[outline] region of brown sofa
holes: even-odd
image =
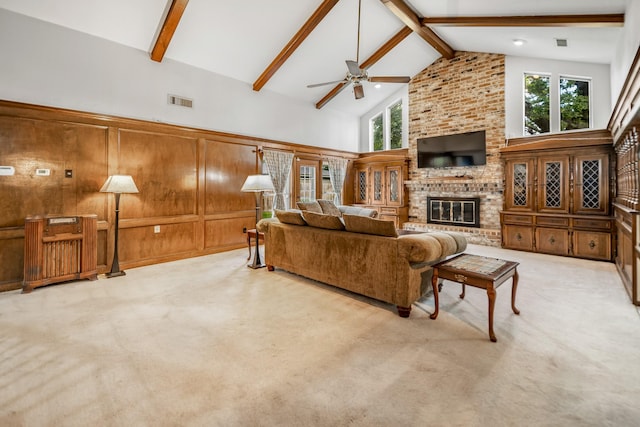
[[[368,234],[365,226],[364,232],[352,232],[344,229],[344,224],[349,222],[349,216],[345,215],[345,219],[340,218],[343,229],[332,229],[306,225],[296,225],[275,219],[261,220],[257,229],[265,234],[265,261],[270,271],[278,268],[375,299],[396,305],[400,317],[408,317],[413,303],[424,295],[431,286],[432,265],[451,255],[462,252],[466,249],[467,241],[461,234],[444,232],[400,235],[396,237]],[[303,219],[310,220],[311,214],[305,211]],[[366,220],[378,223],[389,222],[368,218]],[[328,215],[313,214],[324,221]],[[340,224],[334,222],[332,227],[340,228]]]

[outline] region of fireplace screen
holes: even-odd
[[[480,204],[480,198],[427,197],[427,222],[446,225],[453,225],[471,227],[480,227],[480,214],[479,210]]]

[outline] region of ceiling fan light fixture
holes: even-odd
[[[514,39],[512,41],[515,46],[523,46],[526,42],[525,40],[521,39]]]
[[[364,90],[362,84],[358,82],[355,82],[353,85],[353,89],[355,97],[355,99],[360,99],[364,97]]]

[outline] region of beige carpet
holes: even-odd
[[[612,264],[534,254],[471,245],[467,251],[521,262],[517,305],[522,314],[516,317],[510,309],[510,281],[498,289],[495,319],[496,344],[489,341],[487,330],[487,300],[485,291],[468,287],[466,300],[459,300],[460,285],[445,281],[438,320],[428,319],[434,305],[431,296],[414,305],[410,319],[398,318],[395,308],[279,271],[246,269],[246,249],[130,270],[125,277],[76,282],[40,288],[25,296],[17,291],[0,294],[0,426],[272,426],[637,426],[640,422],[640,322],[638,310],[631,304]]]

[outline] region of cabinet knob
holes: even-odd
[[[522,235],[518,232],[516,235],[516,240],[520,241],[521,239],[522,241]]]
[[[589,243],[589,245],[588,245],[590,249],[593,249],[596,245],[597,244],[593,241],[595,240],[591,240]]]
[[[553,236],[552,235],[549,239],[549,243],[554,244],[555,242],[555,240]]]

